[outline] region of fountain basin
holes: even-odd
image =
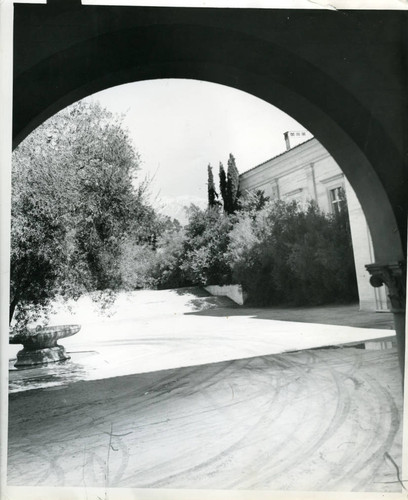
[[[17,361],[14,366],[17,367],[27,367],[70,359],[70,356],[66,353],[65,348],[57,343],[59,339],[76,334],[80,329],[81,325],[57,325],[59,326],[39,327],[35,329],[26,329],[11,333],[8,343],[15,344],[21,344],[25,347],[17,353]]]

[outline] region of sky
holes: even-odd
[[[219,161],[226,167],[230,152],[234,155],[239,173],[243,172],[286,150],[283,132],[290,130],[305,130],[300,124],[272,105],[247,93],[225,86],[196,80],[162,79],[132,83],[111,88],[87,97],[87,101],[98,101],[112,112],[125,114],[124,125],[129,129],[134,145],[142,160],[139,179],[150,178],[151,201],[157,205],[205,203],[207,196],[207,165],[212,164],[215,179],[218,179]]]

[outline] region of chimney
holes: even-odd
[[[288,131],[284,133],[284,136],[286,145],[286,149],[287,151],[312,137],[312,135],[308,132],[304,130],[302,131]]]
[[[284,135],[286,146],[286,148],[287,152],[290,148],[289,132],[288,131],[284,133]]]

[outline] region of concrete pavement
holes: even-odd
[[[183,289],[158,291],[140,291],[121,294],[106,315],[101,315],[96,304],[88,297],[84,297],[69,310],[58,305],[50,324],[80,323],[82,327],[79,333],[62,341],[72,358],[71,362],[44,366],[27,370],[13,370],[14,358],[20,346],[10,346],[10,390],[16,391],[64,384],[80,380],[92,380],[232,360],[328,346],[363,343],[371,340],[386,339],[392,341],[394,334],[393,330],[372,329],[312,323],[282,321],[260,317],[251,310],[229,306],[229,300],[216,297],[210,297],[199,289]]]
[[[401,468],[402,448],[402,405],[401,380],[392,331],[265,319],[228,306],[226,301],[205,296],[194,290],[133,292],[119,296],[108,317],[101,316],[88,296],[75,305],[73,313],[57,307],[52,323],[82,323],[81,333],[62,341],[72,356],[72,361],[24,370],[12,369],[15,346],[10,346],[10,380],[8,482],[9,486],[70,486],[86,488],[196,488],[246,490],[350,491],[401,492],[396,466]],[[383,338],[387,349],[375,350],[343,346],[379,347]]]
[[[322,349],[257,357],[233,361],[77,383],[68,386],[14,393],[10,397],[8,481],[10,485],[155,488],[261,489],[309,491],[345,491],[395,492],[402,491],[393,462],[401,468],[402,398],[396,350],[374,351],[352,348],[336,349]]]

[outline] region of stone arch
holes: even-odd
[[[405,256],[400,236],[396,230],[398,224],[387,193],[380,180],[371,160],[372,155],[378,162],[378,155],[387,157],[387,163],[398,165],[397,153],[381,127],[358,102],[337,83],[293,54],[252,37],[240,37],[238,44],[235,32],[209,32],[196,26],[184,26],[180,36],[181,26],[150,27],[142,30],[125,30],[120,36],[116,33],[90,39],[46,59],[22,74],[15,82],[15,92],[22,96],[28,82],[36,81],[39,77],[46,82],[55,80],[56,85],[45,93],[42,86],[37,87],[38,96],[29,95],[38,105],[30,109],[32,116],[19,129],[15,129],[14,141],[15,145],[43,121],[64,107],[81,98],[109,87],[135,81],[159,78],[191,78],[223,84],[252,94],[276,106],[295,118],[313,133],[337,161],[356,192],[365,213],[373,238],[376,259],[380,261],[399,261]],[[352,110],[357,119],[352,131],[336,117],[330,98],[340,102],[343,109]],[[224,47],[223,56],[205,49],[207,39],[219,39],[219,45]],[[139,57],[133,61],[134,52],[126,49],[138,38],[137,47],[161,47],[161,51],[137,50]],[[174,44],[180,49],[180,39],[191,38],[199,41],[200,50],[184,44],[185,51],[175,50]],[[326,110],[316,102],[320,89],[326,89]],[[374,138],[382,137],[380,152],[368,148],[367,140],[375,146]],[[265,58],[270,65],[261,74],[255,69],[265,66]],[[89,61],[103,58],[103,64],[89,65]],[[297,73],[288,74],[288,60]],[[225,52],[235,55],[235,61],[231,56],[225,61]],[[312,82],[312,92],[307,81]],[[366,127],[369,122],[370,137]],[[127,54],[125,58],[116,55]],[[364,143],[362,148],[357,140]],[[161,43],[164,37],[166,44]]]

